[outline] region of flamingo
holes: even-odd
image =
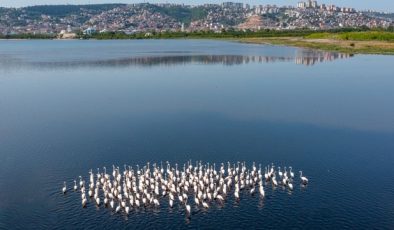
[[[307,183],[308,185],[308,179],[302,175],[302,171],[299,171],[300,175],[300,177],[302,184],[306,185]]]
[[[64,180],[64,185],[62,189],[63,194],[65,194],[67,190],[66,183]]]
[[[282,178],[283,174],[281,170],[281,167],[278,167],[278,173],[280,178]]]
[[[293,181],[294,174],[290,165],[288,173],[285,168],[277,167],[278,171],[278,175],[276,175],[276,168],[273,163],[265,167],[263,172],[260,164],[256,167],[255,161],[250,169],[247,167],[245,162],[234,164],[227,163],[227,167],[222,163],[217,171],[215,163],[211,164],[207,163],[203,164],[197,161],[194,167],[190,161],[182,166],[177,164],[172,168],[168,161],[166,165],[153,163],[140,167],[137,165],[138,170],[134,170],[131,166],[124,165],[124,171],[113,165],[113,170],[112,175],[108,174],[105,167],[102,174],[98,169],[96,174],[89,170],[90,177],[87,192],[85,188],[85,183],[80,175],[79,178],[79,184],[81,193],[82,205],[85,208],[87,204],[87,195],[93,199],[97,206],[100,206],[101,199],[98,194],[103,193],[103,202],[106,207],[108,206],[116,212],[124,211],[125,213],[129,214],[131,208],[135,207],[146,206],[159,207],[162,198],[168,196],[169,207],[173,207],[175,202],[179,200],[180,205],[185,205],[186,214],[190,217],[191,211],[191,206],[188,199],[190,195],[197,207],[202,205],[204,209],[209,209],[210,205],[216,205],[215,200],[218,202],[225,202],[227,195],[233,192],[236,200],[240,200],[240,191],[244,190],[251,195],[258,193],[262,200],[265,196],[263,184],[264,177],[266,181],[271,180],[273,187],[278,186],[278,182],[290,190],[294,190]],[[300,173],[301,184],[308,184],[308,179],[302,175],[302,170]],[[77,181],[76,177],[73,187],[74,191],[78,190]],[[62,190],[64,195],[67,191],[66,182],[65,181]]]
[[[262,183],[262,182],[261,180],[259,187],[259,192],[262,197],[266,196],[265,195],[265,193]]]
[[[190,205],[189,205],[185,203],[185,205],[186,211],[188,216],[190,216],[191,213],[191,209]]]
[[[292,172],[292,167],[291,166],[289,167],[290,173],[290,177],[293,178],[294,178],[294,172]]]

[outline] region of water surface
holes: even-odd
[[[288,228],[328,229],[343,228],[364,229],[379,228],[394,229],[394,185],[392,168],[394,144],[394,83],[392,67],[393,56],[358,55],[354,56],[294,48],[199,40],[150,40],[146,41],[0,41],[0,228],[93,228],[100,227],[131,228]],[[267,196],[263,201],[256,197],[247,196],[238,204],[231,198],[222,206],[216,206],[206,211],[194,208],[191,220],[185,219],[184,210],[177,207],[171,210],[165,204],[158,210],[145,209],[131,212],[128,216],[112,213],[107,209],[89,204],[86,209],[81,209],[79,193],[61,194],[62,182],[67,179],[70,188],[74,178],[79,175],[87,175],[88,169],[106,166],[166,161],[183,163],[190,159],[214,162],[241,161],[292,166],[296,169],[302,169],[312,183],[304,190],[297,185],[292,193],[280,188],[266,190]]]

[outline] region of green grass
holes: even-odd
[[[305,36],[305,38],[310,39],[333,39],[344,40],[365,41],[390,41],[388,42],[394,41],[394,32],[373,31],[370,31],[366,32],[354,32],[334,33],[330,33],[326,32],[322,33],[315,33]]]

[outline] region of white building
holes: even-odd
[[[298,2],[297,7],[300,8],[306,8],[306,3],[304,2]]]
[[[83,32],[84,35],[93,35],[91,34],[96,33],[96,29],[91,27],[90,27],[85,30]]]
[[[304,8],[302,9],[309,8],[318,8],[318,4],[317,1],[309,0],[305,2],[298,2],[297,7],[300,8]]]

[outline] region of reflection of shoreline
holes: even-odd
[[[239,65],[251,63],[264,63],[287,62],[293,62],[297,64],[309,66],[319,63],[331,61],[338,59],[350,58],[352,56],[348,54],[335,53],[306,50],[297,51],[297,53],[293,56],[255,56],[233,55],[183,55],[155,56],[140,56],[127,58],[95,60],[91,61],[87,60],[59,61],[26,61],[4,57],[0,59],[0,66],[5,66],[1,68],[20,68],[24,66],[28,66],[32,68],[42,68],[46,69],[65,68],[94,67],[118,67],[139,66],[143,67],[164,66],[194,64],[220,64],[228,66],[235,65]]]
[[[303,49],[301,50],[297,50],[297,53],[295,59],[295,63],[298,64],[306,65],[308,66],[313,65],[318,63],[335,61],[337,59],[345,59],[353,57],[353,54],[341,53],[325,52],[321,51],[309,50]]]

